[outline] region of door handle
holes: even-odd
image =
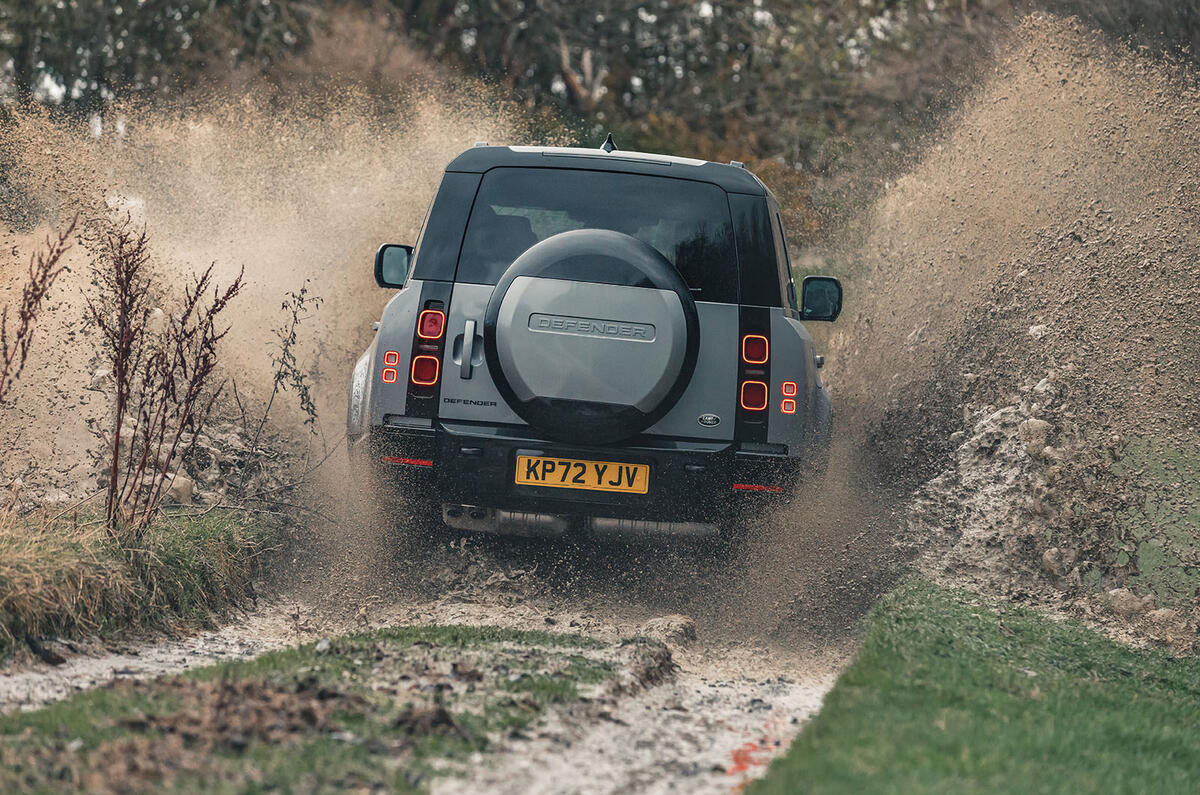
[[[460,368],[460,375],[462,379],[468,380],[472,377],[473,365],[472,361],[473,357],[473,349],[475,337],[476,320],[467,320],[464,332],[461,363]]]

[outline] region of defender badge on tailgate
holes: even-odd
[[[719,416],[710,413],[701,415],[697,420],[700,425],[707,427],[714,427],[720,424],[721,420]]]
[[[555,333],[579,336],[603,338],[613,337],[643,342],[653,342],[656,337],[656,328],[653,324],[533,313],[529,319],[528,326],[531,331]]]

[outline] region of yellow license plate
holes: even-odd
[[[643,494],[648,492],[650,465],[518,455],[516,464],[515,483],[520,485]]]

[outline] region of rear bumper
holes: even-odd
[[[660,439],[642,439],[616,446],[593,447],[568,445],[529,435],[526,429],[434,421],[427,426],[380,426],[351,443],[351,449],[377,472],[384,486],[435,505],[464,505],[577,518],[605,518],[669,522],[697,522],[722,524],[748,504],[764,507],[789,499],[799,471],[799,460],[775,449],[742,450],[731,443]],[[518,454],[649,465],[649,487],[645,495],[519,485],[514,478]]]

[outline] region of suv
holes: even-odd
[[[832,406],[817,372],[823,362],[801,320],[834,321],[841,309],[841,283],[825,276],[806,276],[797,300],[777,201],[760,180],[736,162],[727,165],[686,158],[617,151],[609,138],[602,149],[475,146],[449,163],[415,246],[383,245],[376,255],[375,276],[381,287],[400,289],[383,311],[376,337],[355,366],[349,393],[348,440],[353,459],[371,469],[387,494],[400,496],[421,515],[460,530],[544,536],[575,532],[731,536],[742,509],[787,499],[802,472],[824,470],[830,439]]]

